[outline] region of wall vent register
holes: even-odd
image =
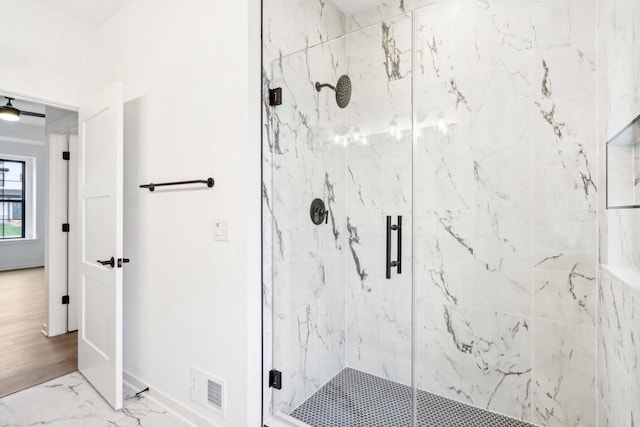
[[[216,382],[207,379],[208,391],[208,400],[207,398],[208,403],[218,409],[222,409],[222,385]]]
[[[202,406],[207,408],[215,412],[224,417],[226,408],[225,395],[225,382],[220,380],[209,374],[197,368],[192,367],[191,374],[191,399]]]

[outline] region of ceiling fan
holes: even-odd
[[[27,111],[23,111],[16,108],[12,105],[13,98],[4,96],[7,100],[7,104],[4,106],[0,106],[0,119],[7,121],[19,121],[22,116],[29,116],[33,117],[46,118],[45,114]]]

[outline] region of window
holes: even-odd
[[[26,198],[25,190],[26,186],[25,179],[25,162],[21,161],[0,159],[0,240],[5,239],[16,239],[25,238],[25,202]]]

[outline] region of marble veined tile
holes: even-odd
[[[604,402],[601,398],[598,398],[598,427],[608,427],[611,425],[609,422],[608,408]]]
[[[640,104],[640,66],[635,56],[628,53],[636,51],[640,32],[640,22],[637,18],[640,13],[640,3],[633,0],[612,1],[600,1],[598,10],[600,19],[599,44],[599,69],[604,78],[602,87],[606,90],[609,100],[604,123],[606,139],[613,136],[637,115]]]
[[[325,41],[333,39],[344,34],[346,25],[344,14],[330,1],[312,2],[305,0],[273,0],[264,3],[263,36],[266,60],[270,61],[282,55],[287,55]]]
[[[562,271],[534,269],[534,315],[543,318],[587,326],[596,326],[597,287],[595,275],[582,272],[577,264],[571,271]]]
[[[534,267],[547,270],[570,271],[576,269],[588,277],[595,277],[597,245],[597,218],[598,190],[602,190],[598,177],[596,136],[595,127],[587,124],[595,122],[596,103],[595,99],[595,2],[588,1],[582,2],[542,0],[532,2],[535,52],[534,64],[535,110],[533,118],[535,142],[534,147],[535,182],[533,198],[534,214],[534,246],[533,259]]]
[[[636,425],[640,417],[640,406],[637,400],[640,396],[640,374],[638,374],[638,344],[639,340],[638,323],[640,306],[630,287],[625,283],[603,269],[599,286],[598,319],[598,359],[598,396],[606,416],[601,426],[608,427],[627,425]]]
[[[1,402],[0,403],[0,426],[4,427],[8,427],[17,425],[17,423],[15,419],[8,410],[5,405]]]
[[[19,425],[55,424],[62,425],[83,425],[89,421],[95,421],[97,415],[89,405],[61,382],[54,380],[8,396],[2,399],[3,403]]]
[[[531,321],[528,317],[507,315],[489,311],[449,306],[438,306],[426,304],[417,306],[416,355],[416,380],[418,388],[528,421],[531,416],[531,373],[532,369],[531,344],[532,338]]]
[[[606,321],[601,309],[599,307],[598,312],[597,345],[597,397],[603,402],[609,402],[611,394],[611,386],[609,376],[609,367],[612,362],[613,364],[612,356],[608,350],[610,338],[603,331],[603,326]],[[599,289],[599,304],[602,304],[602,296]]]
[[[534,364],[533,369],[534,421],[547,427],[582,426],[586,427],[590,426],[595,427],[596,419],[596,395],[593,391],[596,383],[596,364],[595,327],[555,322],[537,318],[534,321]]]
[[[594,24],[596,20],[596,1],[546,0],[533,0],[531,3],[532,7],[534,38],[534,43],[541,49],[563,48],[568,51],[567,46],[583,52],[594,52],[596,43],[596,31],[594,31]]]
[[[601,332],[604,336],[608,354],[624,369],[630,372],[636,361],[631,359],[634,335],[632,332],[632,309],[633,299],[631,289],[623,282],[604,271],[599,291],[599,309],[601,313],[601,322],[599,325]]]
[[[42,425],[62,427],[85,426],[108,426],[123,427],[134,426],[167,427],[189,426],[190,424],[171,414],[168,410],[143,396],[136,396],[132,390],[125,388],[123,409],[115,412],[78,371],[67,375],[5,397],[0,400],[0,426],[5,427],[17,427]]]
[[[590,277],[595,275],[595,265],[597,249],[597,217],[596,213],[598,185],[596,181],[596,162],[594,136],[585,131],[582,123],[590,117],[591,105],[583,99],[572,99],[564,98],[553,100],[547,98],[538,103],[540,110],[535,120],[540,124],[535,131],[536,136],[535,153],[536,176],[534,192],[534,246],[533,259],[534,267],[550,270],[571,271],[576,264],[580,270]]]
[[[347,340],[347,366],[406,384],[411,382],[411,254],[412,153],[411,130],[411,20],[403,17],[378,24],[350,36],[347,41],[349,56],[348,70],[353,82],[353,93],[348,110],[349,126],[357,126],[358,139],[353,131],[352,140],[347,146],[347,264],[346,268],[347,294],[346,336]],[[398,275],[394,269],[391,279],[385,279],[386,215],[392,216],[395,225],[398,214],[403,216],[402,274]],[[396,254],[395,232],[392,251]]]
[[[531,419],[531,405],[532,337],[531,317],[505,314],[481,310],[477,310],[473,322],[473,327],[477,338],[474,343],[475,359],[478,369],[474,381],[476,389],[474,398],[478,406],[527,421]]]
[[[416,306],[417,325],[415,338],[416,342],[416,381],[418,388],[425,390],[466,403],[475,404],[473,392],[474,388],[473,381],[477,367],[474,361],[473,350],[474,334],[471,317],[468,310],[444,305],[433,305],[425,303],[421,303]]]
[[[640,388],[637,382],[633,382],[631,388],[631,416],[630,414],[632,425],[637,425],[640,421]]]
[[[609,406],[607,410],[609,417],[609,423],[607,427],[630,426],[635,425],[631,422],[632,412],[632,400],[631,385],[624,370],[619,364],[615,362],[611,364],[609,372],[611,388],[610,400],[607,402]]]
[[[634,408],[637,421],[640,421],[640,404],[636,398],[640,398],[640,300],[634,296],[631,297],[630,330],[630,336],[628,341],[627,358],[627,368],[630,373],[630,379],[634,393],[635,400],[634,401],[636,404]]]
[[[474,281],[476,269],[476,262],[473,249],[475,245],[473,230],[473,214],[470,209],[441,212],[430,212],[416,216],[415,225],[415,240],[421,244],[415,246],[416,259],[415,266],[416,299],[418,305],[424,303],[469,306],[473,305],[475,295],[474,288]],[[455,259],[455,268],[450,267]]]
[[[640,221],[640,213],[638,209],[621,209],[617,210],[606,210],[605,213],[607,232],[605,236],[608,258],[606,262],[613,265],[627,266],[636,270],[640,269],[640,251],[637,246]]]
[[[296,407],[344,367],[344,330],[345,320],[344,257],[334,255],[330,257],[313,259],[303,262],[298,261],[274,265],[273,366],[283,373],[283,390],[274,390],[274,410],[288,412]]]

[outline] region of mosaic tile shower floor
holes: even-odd
[[[411,425],[411,388],[407,386],[352,369],[346,368],[292,412],[291,416],[314,427],[406,427]],[[418,426],[423,427],[534,427],[531,424],[448,399],[425,391],[418,391]]]

